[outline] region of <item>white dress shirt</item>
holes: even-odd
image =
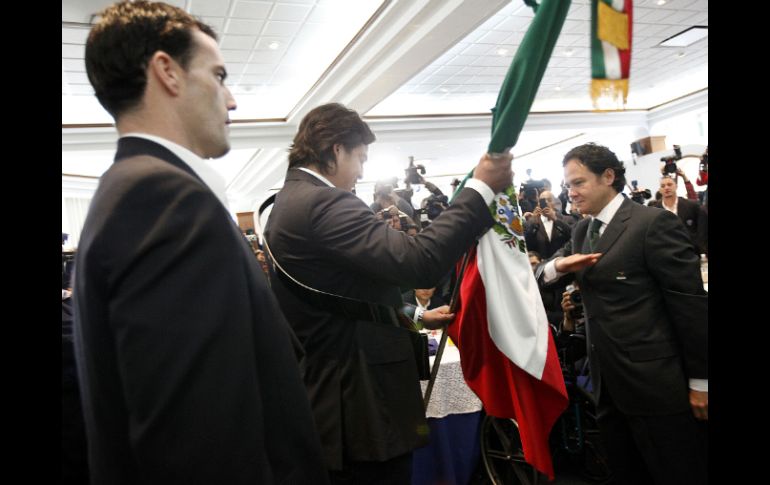
[[[206,164],[204,160],[188,149],[182,146],[163,138],[156,136],[143,133],[126,133],[120,137],[136,137],[146,139],[159,144],[166,148],[188,165],[203,181],[205,185],[209,187],[226,208],[229,210],[228,200],[226,194],[226,185],[225,181],[219,174]]]

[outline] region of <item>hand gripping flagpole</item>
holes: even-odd
[[[439,369],[441,360],[448,336],[445,325],[442,334],[432,368],[430,378],[424,396],[424,405],[427,412],[432,391]],[[470,251],[464,254],[461,266],[452,294],[450,301],[450,313],[455,313],[458,303],[459,290],[463,275],[470,259],[469,255]]]

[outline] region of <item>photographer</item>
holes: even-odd
[[[675,179],[665,175],[660,182],[660,191],[662,195],[660,201],[655,201],[648,204],[652,207],[662,208],[674,213],[681,219],[693,243],[700,254],[708,254],[708,236],[707,231],[708,217],[704,211],[697,202],[677,196],[677,183]]]
[[[376,213],[384,209],[394,205],[402,212],[411,218],[414,218],[414,209],[410,201],[405,200],[398,195],[394,189],[397,186],[395,178],[385,181],[379,181],[375,184],[374,193],[374,201],[370,206],[371,210]]]
[[[538,206],[538,198],[541,191],[544,190],[544,181],[531,179],[521,184],[519,192],[519,204],[521,212],[526,220],[529,218]]]
[[[561,307],[564,315],[559,333],[578,333],[585,334],[585,317],[583,309],[582,296],[579,290],[579,285],[575,282],[567,286],[562,294]]]
[[[571,238],[571,227],[561,217],[556,209],[552,192],[546,190],[540,193],[538,200],[538,207],[534,208],[533,214],[524,224],[525,240],[528,249],[536,251],[546,259],[563,246]]]
[[[289,153],[289,164],[283,189],[278,193],[265,230],[265,240],[278,272],[272,287],[287,318],[305,352],[301,365],[331,483],[411,483],[412,450],[428,443],[427,426],[413,341],[415,333],[403,327],[401,288],[432,288],[452,267],[462,254],[494,221],[487,207],[497,193],[512,183],[511,154],[484,155],[453,203],[427,228],[413,238],[380,222],[366,205],[350,192],[359,178],[375,135],[356,112],[334,102],[312,109],[301,122]],[[446,308],[432,323],[422,319],[422,325],[436,327],[455,318]]]

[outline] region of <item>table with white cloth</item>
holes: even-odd
[[[480,456],[479,430],[482,416],[482,403],[471,389],[466,384],[462,373],[459,350],[449,339],[444,350],[426,414],[430,431],[430,442],[427,446],[414,450],[412,485],[432,485],[437,483],[463,485],[467,484],[478,464]],[[429,337],[440,341],[442,331],[431,331]],[[428,381],[422,381],[421,385],[424,396]],[[432,367],[436,357],[430,356],[430,362]]]

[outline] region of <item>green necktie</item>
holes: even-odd
[[[599,237],[599,230],[603,222],[596,218],[594,218],[590,226],[589,231],[589,246],[592,253],[595,252],[596,247]]]

